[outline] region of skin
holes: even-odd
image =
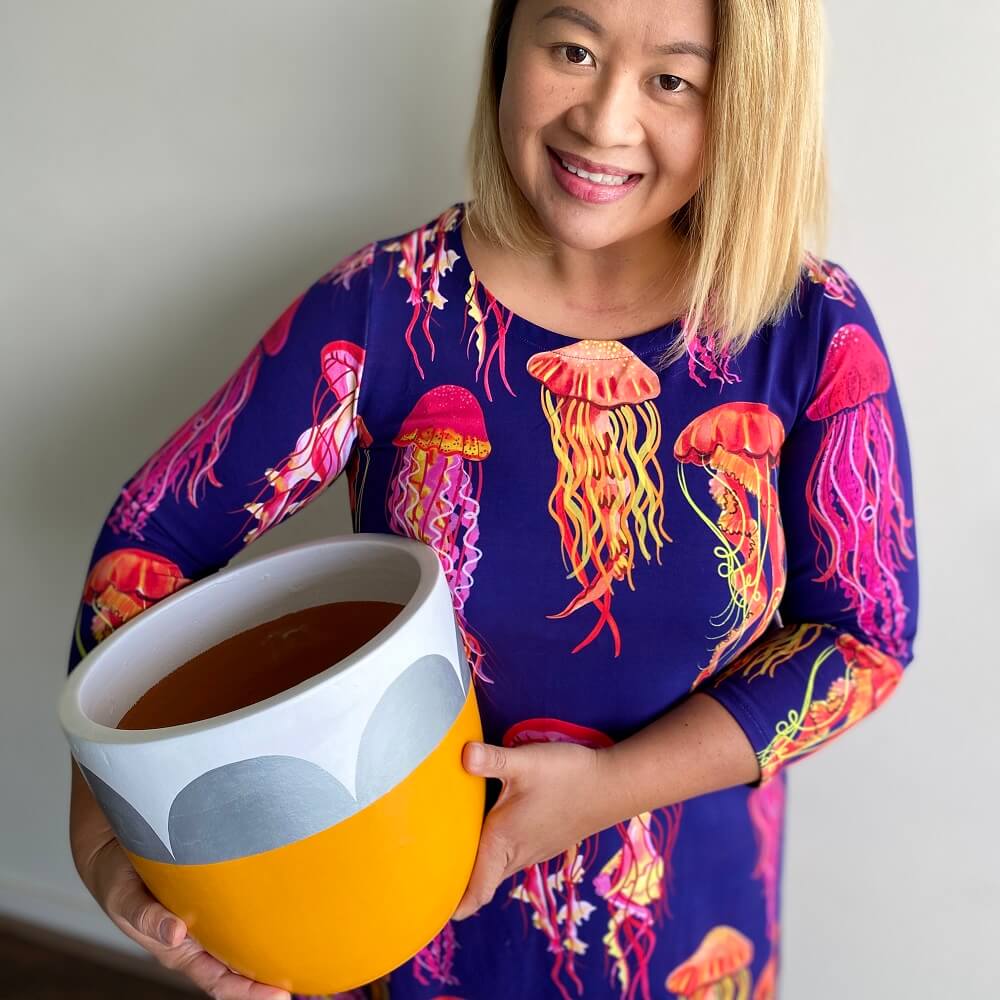
[[[508,306],[541,325],[588,339],[620,337],[664,324],[682,313],[686,295],[679,278],[684,246],[667,221],[697,192],[702,180],[701,162],[713,65],[694,53],[654,54],[653,46],[686,41],[714,49],[714,5],[703,0],[578,0],[573,4],[604,29],[600,35],[571,20],[543,16],[556,5],[549,0],[521,0],[515,11],[508,48],[508,65],[500,102],[499,123],[502,146],[514,179],[557,246],[552,257],[525,259],[481,243],[463,225],[463,239],[472,264],[487,287]],[[565,192],[552,175],[547,145],[644,176],[637,187],[621,202],[599,205],[586,203]]]

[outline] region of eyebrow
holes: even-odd
[[[600,24],[584,11],[571,6],[560,5],[551,9],[539,19],[539,23],[549,19],[567,20],[583,28],[598,37],[604,37],[605,31]],[[652,51],[658,55],[688,54],[696,56],[711,64],[715,59],[712,51],[699,43],[688,41],[680,41],[653,46]]]

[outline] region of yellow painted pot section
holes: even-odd
[[[468,774],[460,762],[464,743],[484,739],[472,683],[463,708],[439,745],[405,780],[363,810],[324,831],[289,845],[244,858],[202,865],[177,865],[151,861],[126,852],[153,895],[188,924],[190,934],[208,951],[241,975],[293,992],[311,994],[337,993],[357,988],[399,967],[427,945],[449,921],[469,882],[477,851],[485,809],[485,779]]]

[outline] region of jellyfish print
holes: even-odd
[[[357,275],[369,269],[373,265],[378,243],[372,242],[356,252],[346,257],[340,261],[320,279],[320,283],[337,285],[349,290],[351,280]]]
[[[902,678],[903,668],[900,662],[888,654],[859,640],[849,633],[840,633],[818,650],[806,681],[802,707],[791,711],[775,728],[775,737],[757,754],[762,774],[762,782],[768,782],[789,762],[812,753],[821,745],[837,738],[885,702],[894,691]],[[828,681],[824,697],[817,694],[821,669],[828,663],[836,668],[842,662],[844,669]],[[826,625],[821,632],[800,648],[807,649],[835,631]]]
[[[708,932],[695,952],[668,975],[665,988],[676,996],[676,1000],[750,1000],[752,983],[750,968],[754,953],[752,941],[733,927],[719,924]]]
[[[267,485],[253,501],[244,505],[256,525],[244,535],[244,541],[249,543],[309,501],[338,476],[344,468],[358,433],[357,395],[364,368],[365,350],[351,341],[339,340],[325,344],[320,353],[321,373],[312,401],[312,425],[299,435],[291,452],[275,467],[265,470]]]
[[[510,898],[522,902],[530,908],[532,926],[543,933],[548,941],[547,950],[553,957],[550,978],[563,1000],[571,1000],[566,980],[573,984],[578,995],[583,993],[583,986],[576,969],[576,957],[586,955],[587,945],[580,936],[579,927],[597,910],[594,905],[580,896],[579,889],[596,855],[598,836],[594,835],[568,849],[561,857],[534,864],[515,876]],[[555,718],[536,718],[522,721],[511,727],[503,736],[502,745],[508,747],[545,742],[566,742],[595,748],[608,747],[614,743],[607,735],[597,730]]]
[[[856,308],[856,297],[854,291],[854,282],[846,272],[838,266],[828,266],[828,262],[822,260],[811,253],[807,252],[805,256],[804,266],[807,276],[812,283],[823,286],[825,296],[829,298],[843,303],[850,308]]]
[[[430,360],[434,359],[435,345],[431,331],[431,322],[434,309],[443,310],[448,301],[440,292],[440,280],[451,270],[459,255],[447,246],[447,234],[455,228],[462,210],[457,206],[451,206],[430,225],[417,228],[399,240],[382,243],[382,250],[390,255],[398,253],[400,257],[397,267],[398,276],[405,280],[409,288],[407,303],[414,307],[404,337],[421,379],[426,377],[413,341],[413,331],[423,312],[421,330],[429,348]]]
[[[90,627],[93,638],[99,642],[143,610],[180,589],[190,582],[176,563],[156,553],[137,548],[125,548],[112,551],[101,558],[95,563],[86,580],[80,612],[77,617],[76,636],[77,647],[81,656],[87,655],[79,631],[83,607],[89,606],[93,616]]]
[[[370,449],[373,443],[373,439],[362,417],[359,413],[357,420],[357,447],[352,452],[346,470],[350,512],[351,510],[353,531],[357,533],[362,532],[362,506],[365,484],[371,461]]]
[[[575,579],[580,589],[563,610],[546,617],[561,620],[593,604],[598,618],[589,632],[572,650],[574,654],[595,640],[605,627],[610,631],[615,658],[621,654],[621,635],[611,609],[614,583],[624,581],[634,591],[633,572],[637,551],[650,563],[654,550],[659,564],[662,544],[671,540],[663,527],[663,476],[656,454],[661,438],[660,416],[653,401],[660,393],[659,377],[621,342],[581,340],[568,347],[534,354],[527,363],[527,371],[541,383],[541,407],[549,425],[557,470],[548,508],[558,527],[567,579]]]
[[[235,421],[250,399],[264,356],[277,356],[285,345],[293,319],[303,298],[303,293],[288,307],[254,347],[238,369],[210,399],[170,437],[166,444],[149,459],[124,488],[108,522],[115,533],[126,533],[142,541],[145,524],[169,493],[179,502],[182,492],[189,504],[196,508],[207,483],[218,488],[222,486],[215,473],[215,466],[226,448]]]
[[[478,548],[480,499],[482,490],[482,464],[491,452],[483,411],[475,397],[463,387],[443,384],[422,395],[402,424],[393,441],[398,450],[391,475],[386,503],[388,523],[395,533],[429,544],[438,555],[449,587],[470,668],[481,683],[493,683],[486,671],[483,643],[470,626],[464,610],[474,583],[473,574],[483,552]]]
[[[483,378],[483,385],[488,401],[493,402],[490,380],[491,368],[495,362],[499,369],[501,380],[510,395],[517,396],[508,381],[506,369],[506,336],[513,315],[510,309],[505,310],[488,289],[481,285],[474,271],[470,267],[469,286],[465,296],[466,311],[462,329],[467,329],[470,316],[473,322],[466,346],[467,355],[474,347],[476,360],[475,379]],[[497,331],[491,345],[489,331],[491,318]],[[480,301],[480,290],[485,298],[485,307]]]
[[[674,449],[679,480],[684,496],[720,542],[714,553],[721,559],[720,572],[727,581],[731,599],[719,623],[728,629],[715,646],[707,665],[701,670],[692,685],[692,690],[710,676],[741,641],[748,646],[767,628],[779,604],[785,587],[786,559],[777,492],[771,480],[779,461],[784,432],[781,422],[763,403],[739,402],[720,405],[696,417],[678,436]],[[684,473],[684,464],[700,465],[710,475],[709,492],[721,511],[714,522],[703,513],[691,495]],[[769,568],[771,576],[769,588],[765,570]]]
[[[453,965],[456,950],[459,946],[457,942],[453,925],[450,921],[438,935],[413,958],[413,975],[421,985],[426,986],[434,982],[441,985],[458,986],[460,981],[453,975]]]
[[[785,798],[785,786],[783,781],[768,781],[753,789],[748,796],[748,809],[758,851],[757,862],[752,875],[761,881],[765,899],[766,933],[770,947],[770,954],[755,986],[752,1000],[775,1000],[778,954],[780,934],[778,898],[781,858],[781,843]]]
[[[650,999],[649,964],[656,942],[655,928],[669,912],[667,894],[670,882],[670,864],[682,814],[681,803],[653,812],[645,812],[616,827],[623,845],[608,861],[594,880],[595,891],[607,902],[610,916],[607,931],[603,938],[622,1000],[632,1000],[640,994],[645,1000]]]
[[[883,398],[891,385],[888,362],[869,332],[858,323],[840,326],[831,340],[814,398],[806,410],[807,419],[823,423],[823,439],[807,481],[807,503],[810,527],[820,546],[818,582],[836,580],[863,632],[881,642],[894,657],[907,657],[909,650],[904,635],[908,611],[897,575],[915,555],[907,535],[914,522],[907,515],[899,471],[893,422]]]

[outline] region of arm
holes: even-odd
[[[786,578],[777,622],[664,717],[610,750],[607,762],[628,802],[614,804],[615,821],[640,811],[738,784],[756,784],[772,780],[783,768],[827,745],[881,706],[895,689],[912,657],[918,606],[918,581],[909,450],[903,415],[884,342],[866,298],[844,271],[828,261],[816,321],[819,325],[817,368],[800,415],[781,448],[778,493],[787,554]]]
[[[69,669],[120,625],[167,596],[221,568],[246,545],[311,501],[343,473],[361,428],[359,400],[365,358],[373,244],[367,246],[318,279],[280,315],[218,391],[165,442],[122,487],[103,524],[91,558],[74,629]]]

